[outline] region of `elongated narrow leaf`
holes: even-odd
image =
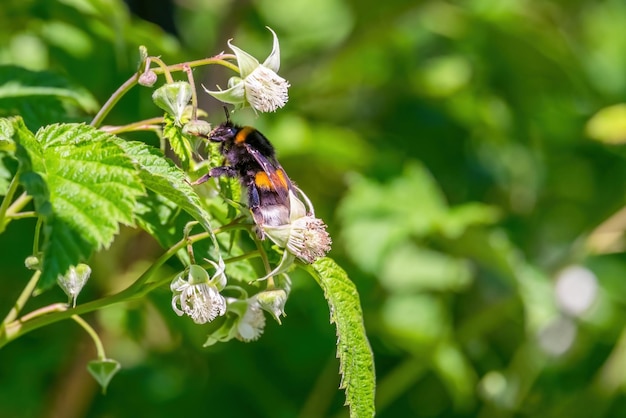
[[[350,409],[350,417],[356,418],[371,417],[375,415],[374,399],[375,391],[375,375],[373,355],[365,331],[363,320],[363,316],[357,291],[354,285],[350,280],[344,270],[340,267],[330,258],[321,258],[312,265],[313,274],[316,280],[322,288],[330,309],[330,321],[336,325],[338,338],[337,356],[340,361],[340,371],[342,378],[340,387],[346,391],[346,403]]]
[[[191,185],[185,180],[185,174],[169,160],[165,158],[159,150],[139,142],[128,141],[128,142],[119,141],[120,145],[140,168],[140,177],[146,188],[169,200],[188,213],[208,231],[212,230],[209,221],[210,215],[204,210],[198,197]]]
[[[90,126],[75,124],[61,124],[49,126],[39,131],[34,138],[27,135],[19,136],[19,145],[26,153],[28,158],[19,158],[24,167],[20,179],[27,191],[35,197],[37,213],[45,217],[43,271],[39,288],[46,288],[54,282],[59,274],[64,274],[70,266],[88,258],[93,251],[109,245],[119,230],[119,223],[132,224],[138,196],[144,193],[135,166],[115,140],[114,136],[101,132]]]

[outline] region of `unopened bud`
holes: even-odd
[[[183,133],[195,136],[201,136],[206,137],[211,131],[211,125],[207,122],[203,120],[191,120],[183,126]]]
[[[40,261],[38,257],[34,256],[30,256],[25,259],[25,267],[30,270],[38,270],[40,267]]]
[[[151,70],[147,70],[149,71],[144,72],[139,76],[138,80],[138,84],[139,84],[146,87],[152,87],[155,83],[157,80],[157,76],[155,72]]]
[[[72,303],[72,306],[75,307],[77,297],[88,280],[91,273],[91,269],[88,265],[80,263],[76,266],[72,266],[65,275],[58,275],[57,282],[66,294]]]
[[[279,324],[281,325],[280,316],[286,316],[284,311],[284,307],[287,300],[287,292],[282,289],[274,289],[261,292],[256,295],[259,306],[264,310],[270,313]]]
[[[156,105],[174,117],[177,123],[179,123],[187,105],[191,98],[192,94],[191,85],[187,82],[182,81],[180,82],[175,82],[163,85],[153,92],[152,99]]]

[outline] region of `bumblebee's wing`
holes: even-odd
[[[272,189],[276,192],[281,200],[286,203],[288,202],[288,192],[293,188],[292,184],[285,171],[275,158],[268,158],[256,149],[248,144],[244,144],[247,150],[261,167],[267,176]]]

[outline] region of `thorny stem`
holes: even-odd
[[[153,73],[160,74],[170,72],[184,71],[185,66],[191,68],[206,65],[216,64],[224,66],[236,72],[239,72],[238,67],[226,60],[237,59],[233,54],[219,54],[213,57],[192,61],[182,64],[178,64],[167,66],[163,68],[155,68]],[[111,110],[126,93],[138,82],[139,74],[135,72],[131,77],[118,88],[102,107],[90,123],[94,127],[99,127],[105,118]],[[150,57],[149,60],[154,60],[155,57]]]

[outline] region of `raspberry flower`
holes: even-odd
[[[314,216],[313,208],[308,198],[300,191],[308,206],[308,210],[304,203],[297,197],[293,191],[289,191],[290,209],[290,223],[277,226],[263,225],[263,230],[270,238],[275,243],[288,251],[306,263],[312,263],[317,259],[324,256],[330,250],[332,242],[326,230],[326,226],[322,220]]]
[[[170,287],[173,293],[172,306],[177,315],[181,316],[185,314],[192,318],[195,323],[202,324],[213,321],[216,317],[226,314],[226,303],[225,299],[219,292],[218,286],[222,288],[226,281],[224,273],[224,269],[208,259],[207,261],[215,267],[216,271],[215,275],[211,278],[206,270],[200,266],[196,265],[192,265],[187,268],[173,280]]]
[[[227,41],[229,46],[236,56],[240,74],[238,77],[231,77],[228,82],[228,90],[211,91],[205,88],[206,92],[222,102],[233,104],[238,108],[248,105],[261,112],[273,112],[285,105],[288,100],[288,89],[290,85],[287,80],[277,75],[280,65],[280,49],[278,39],[274,31],[268,27],[273,36],[273,50],[262,65],[256,58]]]
[[[332,241],[326,230],[326,226],[322,220],[315,217],[311,202],[301,190],[297,189],[306,204],[296,196],[293,191],[289,190],[290,209],[289,223],[277,226],[267,225],[260,226],[265,234],[276,244],[286,250],[278,267],[262,279],[285,272],[293,262],[297,258],[304,262],[309,264],[326,255],[331,248]]]
[[[235,339],[245,342],[255,341],[262,335],[266,322],[265,316],[256,296],[243,299],[228,298],[227,303],[227,316],[226,320],[221,327],[211,333],[208,337],[204,345],[205,347],[210,346],[218,342],[224,342]]]

